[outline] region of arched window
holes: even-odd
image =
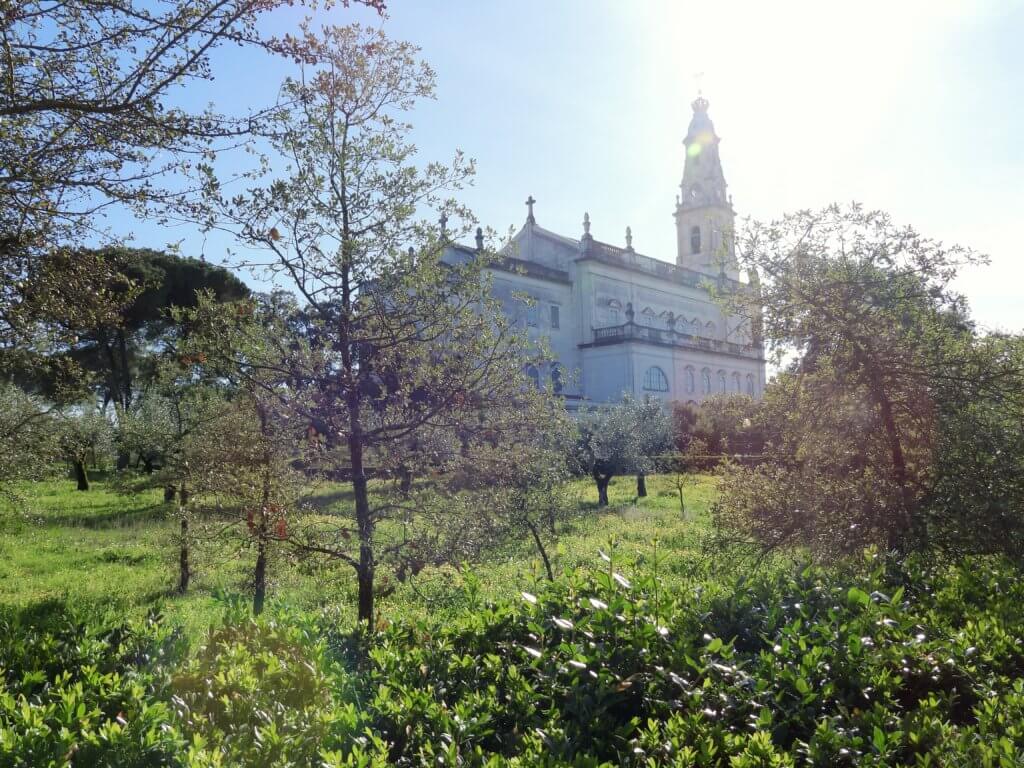
[[[747,394],[753,397],[755,392],[754,387],[754,378],[752,374],[748,374],[746,378],[746,384]]]
[[[709,338],[713,338],[715,336],[716,328],[715,324],[710,321],[706,323],[704,330],[705,336]]]
[[[562,369],[561,365],[556,362],[552,364],[550,374],[552,393],[559,394],[563,391]]]
[[[725,393],[727,390],[727,384],[726,375],[724,371],[718,371],[718,388],[720,393]]]
[[[685,378],[686,392],[691,394],[695,392],[695,375],[693,367],[687,367],[685,370]]]
[[[659,367],[655,366],[651,366],[645,372],[643,384],[643,389],[647,391],[661,392],[665,392],[669,391],[669,386],[667,378],[663,370]]]
[[[701,234],[699,226],[692,226],[690,232],[690,236],[691,254],[699,254],[701,251]]]
[[[646,307],[641,313],[641,323],[648,327],[656,327],[656,316],[652,308]]]
[[[732,375],[733,385],[734,390],[737,394],[742,392],[741,385],[741,378],[739,373],[734,372]]]
[[[707,368],[702,369],[702,377],[703,393],[707,395],[711,393],[711,371]]]
[[[539,371],[535,365],[528,366],[526,371],[528,376],[532,381],[536,389],[540,390],[541,384]]]

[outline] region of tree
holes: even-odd
[[[956,557],[979,554],[1006,554],[1019,561],[1024,560],[1024,391],[1020,387],[1019,376],[1009,375],[1003,388],[968,393],[969,397],[943,397],[937,408],[937,442],[934,452],[933,478],[921,503],[921,515],[929,540],[936,549]],[[975,370],[967,372],[979,382],[995,371],[1024,371],[1024,337],[1018,335],[992,334],[974,340]]]
[[[71,464],[79,491],[90,491],[90,482],[88,474],[88,465],[96,463],[98,457],[108,454],[113,446],[113,432],[111,424],[103,414],[91,407],[87,406],[70,410],[62,414],[59,423],[59,439],[62,452]]]
[[[765,427],[761,424],[759,404],[746,394],[725,394],[711,396],[701,404],[692,427],[692,437],[705,443],[705,453],[720,456],[730,454],[743,457],[761,454],[764,448],[765,436]]]
[[[661,463],[660,458],[672,448],[672,426],[671,415],[666,404],[653,397],[645,397],[640,400],[629,399],[625,401],[630,408],[630,412],[624,416],[633,423],[634,434],[637,441],[637,458],[636,473],[638,497],[647,497],[646,473],[657,470]]]
[[[60,455],[54,422],[55,416],[51,407],[12,384],[2,383],[0,387],[0,465],[3,469],[0,479],[0,496],[17,497],[16,485],[17,481],[41,479]]]
[[[242,392],[232,400],[229,409],[216,421],[216,428],[208,431],[193,445],[190,479],[193,490],[204,498],[207,504],[216,502],[217,514],[209,516],[209,528],[213,539],[218,540],[228,536],[255,550],[252,582],[254,615],[262,613],[267,595],[268,575],[273,553],[285,547],[296,524],[300,497],[310,492],[310,478],[296,468],[297,460],[302,454],[301,430],[296,435],[296,426],[280,416],[277,400],[262,393]]]
[[[500,441],[530,417],[531,403],[545,397],[527,385],[521,368],[527,342],[510,328],[490,296],[485,271],[497,256],[487,251],[461,261],[444,259],[447,240],[470,226],[467,212],[451,198],[473,171],[459,153],[450,165],[432,163],[418,169],[404,117],[418,99],[432,97],[435,77],[412,45],[389,41],[382,33],[352,27],[327,30],[321,39],[307,31],[304,43],[322,63],[281,87],[285,103],[273,115],[269,143],[288,164],[284,174],[233,198],[210,198],[211,220],[268,258],[251,265],[264,267],[293,287],[300,301],[296,335],[285,334],[268,347],[233,343],[231,333],[255,333],[243,310],[207,316],[211,355],[246,349],[247,355],[233,354],[238,376],[255,381],[273,371],[287,377],[288,387],[274,389],[283,407],[323,436],[326,444],[318,463],[328,475],[351,483],[355,497],[354,528],[338,524],[333,531],[309,531],[304,547],[352,565],[358,578],[358,618],[370,622],[374,613],[374,579],[378,556],[406,547],[403,539],[380,549],[375,541],[377,523],[390,518],[406,528],[417,501],[389,494],[376,505],[368,487],[372,471],[382,478],[455,476],[480,446]],[[467,222],[450,230],[422,221],[417,213],[432,208]]]
[[[682,517],[686,519],[686,504],[684,492],[687,487],[693,484],[694,480],[693,473],[707,463],[706,455],[708,451],[706,444],[703,439],[695,437],[687,441],[685,448],[678,452],[673,462],[675,470],[671,476],[671,482],[679,497],[680,511]]]
[[[817,212],[803,211],[768,225],[752,225],[743,240],[741,260],[760,275],[764,334],[772,352],[790,362],[766,393],[764,408],[770,443],[768,463],[754,470],[737,470],[726,483],[719,519],[734,531],[750,533],[766,547],[802,542],[823,556],[836,555],[873,543],[897,552],[926,544],[928,533],[924,502],[935,479],[935,461],[944,410],[990,396],[998,401],[1021,387],[1021,367],[1010,360],[979,359],[979,343],[962,299],[949,288],[958,266],[979,261],[971,252],[926,239],[910,228],[896,227],[885,214],[835,206]]]
[[[211,55],[224,44],[241,45],[275,55],[311,56],[294,36],[267,37],[258,29],[258,20],[283,2],[242,0],[173,0],[155,5],[134,0],[74,1],[58,3],[31,0],[6,6],[2,23],[5,44],[0,49],[4,86],[0,91],[0,116],[4,122],[0,150],[7,163],[0,177],[0,231],[26,245],[61,241],[95,227],[95,215],[113,203],[136,207],[174,200],[181,192],[161,184],[162,177],[182,170],[249,134],[263,112],[229,116],[208,110],[192,111],[180,105],[177,98],[196,82],[213,79]],[[383,10],[383,3],[367,0],[364,4]]]
[[[195,366],[174,356],[165,356],[160,363],[153,382],[136,408],[124,415],[120,431],[121,450],[134,450],[148,461],[147,472],[140,476],[128,475],[120,479],[122,490],[135,493],[142,488],[163,488],[165,502],[173,503],[179,528],[177,539],[179,568],[177,590],[183,594],[188,590],[193,573],[192,544],[196,534],[192,531],[193,511],[193,475],[202,469],[198,455],[209,433],[215,429],[216,422],[224,416],[229,406],[222,389],[198,373]]]
[[[265,605],[271,556],[294,538],[302,495],[308,495],[319,444],[307,438],[308,422],[289,418],[295,411],[295,392],[288,387],[295,382],[278,367],[258,363],[284,359],[279,350],[300,339],[289,325],[296,315],[295,303],[283,295],[259,296],[223,308],[212,290],[200,291],[196,309],[174,308],[174,320],[188,326],[193,318],[202,320],[179,347],[179,357],[192,363],[195,370],[230,392],[230,402],[221,410],[212,429],[205,429],[190,445],[189,478],[194,490],[216,506],[216,514],[208,516],[213,539],[233,537],[256,550],[252,584],[254,614],[261,614]],[[233,312],[238,331],[222,336],[211,334],[210,319],[224,316],[224,311]]]
[[[198,81],[213,79],[212,54],[226,44],[304,60],[314,56],[297,36],[263,36],[256,22],[283,2],[276,0],[173,0],[157,3],[122,0],[30,1],[4,4],[0,22],[3,39],[0,56],[3,86],[0,90],[0,154],[5,160],[0,176],[0,368],[22,372],[30,366],[48,376],[62,373],[65,385],[74,385],[76,370],[50,370],[36,352],[75,342],[76,329],[111,322],[120,310],[109,290],[116,267],[100,251],[81,253],[74,244],[103,232],[98,218],[110,206],[120,205],[148,215],[156,209],[189,211],[192,187],[209,179],[211,163],[220,151],[251,146],[249,138],[265,114],[258,109],[244,115],[226,115],[207,110],[189,110],[180,96]],[[382,0],[357,0],[382,12]]]
[[[670,443],[671,432],[668,411],[660,401],[649,397],[639,400],[626,396],[620,404],[580,411],[578,422],[578,438],[572,450],[572,464],[576,470],[592,477],[596,483],[599,506],[606,506],[608,502],[607,488],[612,478],[617,475],[631,473],[641,476],[655,469],[655,457],[666,450]]]
[[[236,277],[225,269],[202,261],[146,249],[107,248],[103,255],[118,266],[113,285],[135,286],[134,295],[115,319],[95,325],[80,328],[76,341],[63,353],[94,378],[98,399],[104,404],[113,402],[121,413],[130,411],[146,383],[146,374],[152,375],[160,355],[171,350],[188,328],[183,315],[172,315],[173,307],[186,308],[195,306],[197,292],[208,291],[218,301],[234,300],[248,295],[248,288]]]

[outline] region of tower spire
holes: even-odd
[[[727,277],[737,277],[731,234],[734,226],[734,214],[719,154],[719,139],[708,113],[709,101],[699,89],[698,96],[691,102],[692,116],[684,139],[685,155],[683,173],[675,214],[677,224],[678,264],[716,277],[724,268]]]

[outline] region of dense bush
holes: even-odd
[[[203,646],[186,655],[178,637],[157,623],[96,633],[72,623],[40,631],[9,620],[2,626],[0,728],[1,765],[402,765],[859,766],[1016,766],[1024,764],[1024,587],[1016,570],[1002,562],[979,560],[962,569],[870,561],[863,574],[803,568],[729,583],[695,582],[690,590],[667,592],[651,573],[625,574],[611,561],[591,574],[576,574],[509,603],[476,607],[448,625],[402,624],[354,633],[338,630],[330,616],[286,617],[276,622],[234,618],[211,632]]]

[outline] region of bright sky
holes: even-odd
[[[457,146],[478,161],[478,176],[463,198],[482,221],[500,231],[524,221],[526,196],[534,195],[539,225],[578,237],[584,212],[589,212],[596,238],[620,244],[629,224],[637,251],[671,262],[675,257],[673,205],[683,166],[682,146],[699,71],[718,134],[726,177],[740,215],[773,218],[785,211],[853,200],[884,210],[928,236],[969,246],[990,256],[992,265],[973,269],[960,280],[978,319],[987,327],[1024,331],[1024,255],[1020,246],[1024,211],[1024,2],[703,2],[624,2],[612,0],[481,2],[474,0],[390,0],[384,27],[391,37],[415,42],[438,73],[438,101],[421,106],[411,117],[423,161],[447,158]],[[193,94],[232,110],[269,100],[286,67],[260,69],[235,52],[217,61],[219,78],[209,93]],[[138,244],[157,247],[184,238],[183,253],[220,261],[227,243],[221,239],[134,225]],[[363,10],[337,10],[322,20],[380,22]],[[275,16],[274,26],[292,30],[303,11],[292,8]]]

